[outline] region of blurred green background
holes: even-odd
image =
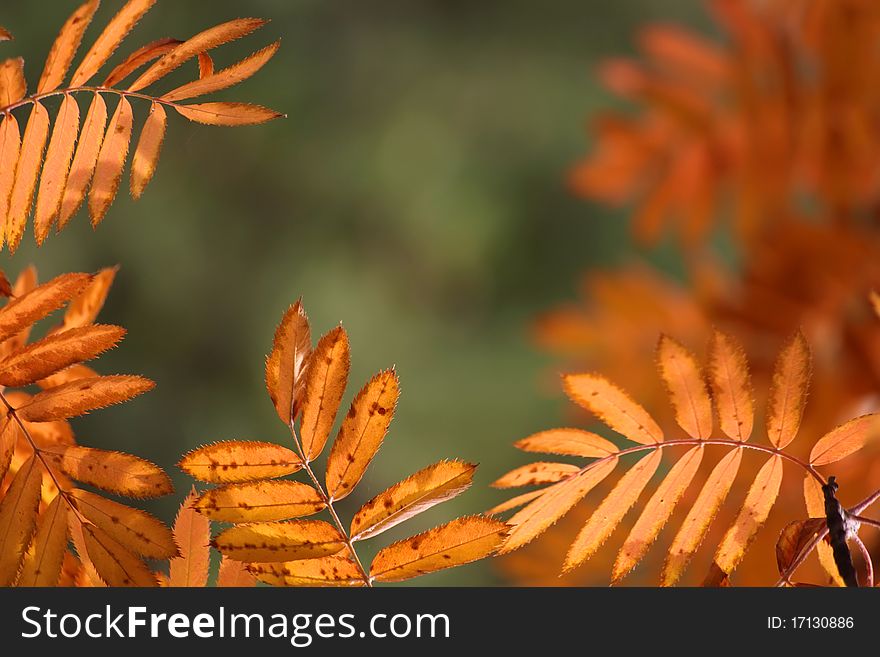
[[[587,149],[586,117],[613,102],[595,81],[595,66],[603,56],[632,52],[636,26],[660,18],[705,27],[706,20],[696,0],[537,3],[529,0],[334,0],[260,0],[159,2],[122,46],[122,54],[163,35],[185,38],[211,25],[247,14],[273,20],[263,31],[214,52],[218,66],[226,65],[281,36],[282,50],[256,77],[217,97],[261,103],[287,113],[288,118],[263,126],[233,129],[199,126],[172,115],[158,171],[143,199],[133,203],[124,189],[96,233],[81,210],[71,226],[37,250],[30,230],[16,256],[2,254],[3,268],[12,277],[29,262],[37,264],[43,280],[65,271],[91,270],[118,263],[121,269],[101,319],[130,329],[123,346],[96,363],[100,373],[140,372],[158,382],[156,390],[136,401],[74,421],[80,443],[127,450],[153,460],[172,472],[178,494],[146,505],[169,522],[191,481],[174,467],[181,453],[205,442],[233,438],[288,441],[263,387],[263,364],[277,323],[287,305],[302,295],[316,333],[343,321],[352,341],[352,379],[344,406],[372,373],[395,363],[402,381],[403,395],[389,437],[364,482],[343,510],[349,518],[359,502],[436,459],[456,457],[483,463],[471,492],[377,540],[377,544],[459,514],[482,511],[503,498],[487,484],[522,461],[511,442],[562,421],[564,401],[547,377],[555,365],[529,343],[528,325],[536,313],[574,295],[578,274],[587,267],[614,264],[632,256],[624,216],[574,199],[564,187],[565,172]],[[22,54],[33,85],[58,28],[78,3],[58,0],[48,3],[5,3],[0,21],[17,39],[0,45],[0,55]],[[469,585],[502,583],[489,562],[422,578],[418,584]],[[89,44],[122,2],[105,0],[85,39]],[[664,259],[662,248],[644,257]]]

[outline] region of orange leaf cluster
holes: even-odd
[[[168,107],[189,120],[210,125],[233,126],[257,124],[282,116],[269,108],[242,103],[216,102],[181,104],[186,101],[234,86],[255,74],[274,56],[281,42],[276,42],[223,69],[215,70],[210,52],[221,45],[248,35],[267,22],[256,18],[234,19],[203,31],[186,40],[165,38],[148,44],[122,59],[100,83],[96,76],[144,14],[155,4],[155,0],[129,0],[104,28],[65,83],[82,39],[99,5],[99,0],[88,0],[75,11],[61,29],[51,49],[35,89],[29,96],[22,57],[0,62],[0,221],[2,228],[1,238],[13,253],[20,244],[32,208],[36,241],[41,244],[54,226],[60,232],[74,216],[88,195],[88,206],[93,226],[97,226],[104,218],[117,193],[132,142],[135,120],[131,100],[147,100],[151,105],[132,156],[130,187],[132,197],[138,199],[154,175],[166,129]],[[161,93],[144,91],[192,59],[199,62],[199,78]],[[56,95],[62,98],[53,124],[45,102]],[[15,113],[30,108],[23,136]],[[82,120],[79,94],[91,100]],[[111,116],[104,96],[118,98]],[[122,84],[140,70],[145,69],[126,86]]]
[[[137,498],[152,498],[172,492],[170,478],[156,465],[133,455],[78,445],[68,419],[133,398],[153,388],[152,381],[133,375],[100,376],[82,363],[117,345],[125,332],[122,327],[94,324],[116,272],[112,268],[96,274],[63,274],[39,286],[34,268],[24,271],[8,291],[11,300],[0,310],[0,476],[0,586],[45,586],[80,584],[122,586],[154,586],[158,581],[143,559],[166,559],[178,553],[171,531],[154,516],[73,485],[76,481],[116,495]],[[63,320],[43,337],[30,342],[33,325],[66,305]],[[34,395],[9,389],[37,384],[42,390]],[[68,549],[71,541],[78,558]]]
[[[766,425],[769,446],[749,442],[755,422],[751,376],[743,349],[733,337],[716,331],[709,347],[709,366],[705,374],[699,360],[679,342],[662,335],[657,350],[658,370],[666,386],[678,427],[664,432],[650,414],[625,392],[599,374],[571,374],[564,376],[564,388],[569,397],[635,446],[617,448],[607,440],[588,432],[568,428],[539,433],[516,443],[521,449],[592,458],[582,467],[538,462],[515,470],[496,481],[496,486],[551,484],[498,506],[490,513],[500,513],[523,505],[509,520],[513,527],[501,553],[511,552],[531,542],[573,508],[624,462],[625,472],[589,516],[569,548],[562,570],[570,571],[592,557],[643,498],[661,463],[661,452],[684,449],[642,505],[642,509],[619,550],[612,567],[611,582],[619,582],[644,559],[687,492],[693,490],[702,461],[710,450],[722,448],[725,452],[699,487],[673,539],[659,578],[664,586],[678,581],[703,541],[712,521],[728,497],[739,471],[745,449],[758,453],[764,460],[728,529],[718,543],[706,584],[726,583],[766,521],[779,495],[785,462],[801,467],[809,485],[825,482],[817,468],[839,461],[880,440],[880,414],[867,414],[840,425],[816,441],[806,461],[785,450],[799,432],[811,370],[811,353],[803,334],[797,332],[784,347],[776,363],[768,397]],[[837,576],[831,561],[829,575]],[[633,463],[630,455],[642,457]]]
[[[399,397],[399,382],[393,369],[379,372],[356,394],[339,427],[328,455],[323,483],[313,465],[330,438],[348,382],[350,359],[348,335],[341,326],[332,329],[312,345],[310,324],[300,301],[289,307],[277,329],[272,350],[266,361],[266,386],[279,418],[291,434],[291,449],[274,443],[234,440],[210,444],[186,454],[179,466],[196,479],[219,486],[192,498],[181,512],[177,523],[184,537],[193,534],[199,538],[182,542],[183,559],[172,562],[170,585],[204,585],[207,575],[208,521],[232,523],[209,542],[221,552],[225,563],[238,563],[259,580],[276,586],[371,586],[376,582],[399,581],[475,561],[495,553],[507,535],[507,524],[484,516],[463,517],[392,544],[380,550],[366,569],[356,552],[356,544],[369,539],[434,506],[459,495],[471,485],[476,465],[454,460],[437,462],[402,480],[363,504],[354,514],[349,525],[342,524],[336,504],[355,490],[386,437]],[[280,478],[302,470],[307,474],[308,482]],[[309,517],[324,512],[326,521]]]

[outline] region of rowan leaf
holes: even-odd
[[[223,531],[212,541],[212,545],[230,558],[250,562],[280,562],[321,557],[336,553],[345,548],[345,539],[335,527],[323,521],[317,520],[292,520],[294,521],[272,522],[237,525]]]
[[[82,86],[91,79],[108,59],[144,14],[155,4],[156,0],[129,0],[111,20],[85,55],[79,66],[73,74],[70,85],[74,87]]]
[[[543,494],[513,516],[507,521],[512,527],[509,537],[500,552],[508,553],[530,542],[567,513],[595,487],[615,469],[619,459],[615,456],[596,462],[575,476],[544,489]]]
[[[531,435],[514,443],[515,447],[524,451],[583,457],[590,458],[594,457],[599,458],[613,454],[619,451],[615,445],[606,439],[594,433],[574,428],[561,428],[542,431]]]
[[[245,18],[232,20],[205,30],[178,45],[158,60],[130,85],[128,91],[138,91],[154,83],[197,55],[218,46],[247,35],[266,24],[265,20],[253,18]]]
[[[661,450],[653,450],[650,454],[643,458],[622,476],[614,488],[593,513],[580,532],[566,555],[563,573],[572,570],[591,557],[608,538],[636,502],[656,471],[662,458]]]
[[[199,79],[183,85],[163,95],[163,100],[170,101],[181,101],[208,94],[234,86],[251,77],[263,67],[275,54],[280,46],[280,40],[256,52],[239,62],[221,70],[204,75],[200,75]]]
[[[18,425],[10,415],[4,410],[2,410],[3,417],[2,422],[2,429],[0,429],[0,482],[1,484],[9,468],[21,431]]]
[[[71,329],[47,336],[14,352],[10,357],[0,364],[0,385],[20,387],[33,383],[75,363],[89,360],[115,346],[125,334],[125,328],[109,325],[92,325],[84,327]]]
[[[483,516],[471,516],[460,518],[412,537],[394,543],[378,552],[370,565],[370,577],[378,581],[402,581],[425,574],[473,562],[495,553],[501,546],[507,536],[509,527],[505,523]]]
[[[41,94],[53,91],[63,83],[83,36],[100,4],[100,0],[89,0],[81,5],[68,19],[62,27],[52,46],[48,56],[36,91]]]
[[[77,510],[89,521],[104,531],[121,545],[133,553],[147,558],[160,559],[167,559],[177,556],[178,550],[172,532],[159,520],[148,513],[110,500],[99,495],[80,489],[73,489],[69,494],[75,501]]]
[[[97,226],[105,216],[116,195],[130,145],[133,123],[132,107],[126,97],[121,96],[116,109],[111,119],[99,152],[89,195],[89,210],[93,227]]]
[[[47,150],[38,192],[34,220],[34,227],[37,243],[41,245],[49,233],[51,227],[58,215],[73,155],[77,135],[79,131],[79,107],[73,95],[65,94],[57,116]]]
[[[18,587],[52,587],[58,585],[62,570],[62,566],[68,543],[68,507],[61,495],[57,495],[38,519],[36,532],[31,548],[24,560],[22,571],[17,583]]]
[[[169,563],[169,585],[173,587],[205,587],[208,581],[210,558],[210,520],[195,511],[193,504],[199,495],[194,486],[178,511],[173,528],[174,537],[181,555],[171,559]]]
[[[285,480],[269,480],[226,485],[205,492],[194,502],[194,508],[210,519],[231,523],[276,521],[311,515],[323,509],[326,505],[323,499],[315,488],[301,482]]]
[[[436,462],[387,489],[364,504],[355,514],[351,522],[350,534],[353,541],[364,540],[375,536],[436,505],[456,497],[471,486],[476,464],[453,460]]]
[[[766,461],[754,479],[736,519],[721,541],[715,556],[715,565],[727,575],[731,574],[742,558],[746,549],[766,520],[776,500],[783,477],[782,456],[775,455]]]
[[[609,427],[632,441],[643,444],[657,443],[663,440],[662,430],[644,408],[631,399],[628,394],[600,375],[592,374],[570,374],[563,377],[564,389],[572,401],[592,412]]]
[[[8,215],[10,195],[14,184],[16,166],[19,157],[21,141],[20,130],[17,120],[11,113],[6,113],[0,123],[0,247],[5,241],[5,228]]]
[[[323,336],[318,342],[310,358],[305,373],[300,430],[300,438],[304,457],[308,462],[319,456],[324,447],[336,417],[340,403],[346,387],[350,365],[350,357],[348,337],[343,328],[338,326]],[[296,335],[291,334],[289,338],[298,341],[303,339],[297,334],[302,330],[301,319],[294,316],[290,321],[300,325],[296,329]],[[278,356],[298,357],[290,344]],[[287,392],[280,392],[279,403],[284,403]],[[285,367],[295,367],[295,362],[288,362]],[[293,325],[285,332],[293,331]],[[284,384],[279,377],[279,385]],[[297,385],[291,380],[290,385]]]
[[[797,436],[806,402],[808,385],[811,374],[811,358],[809,346],[802,332],[798,331],[787,343],[777,359],[772,380],[767,415],[767,428],[769,439],[774,446],[782,450]]]
[[[231,483],[278,477],[294,473],[302,468],[302,461],[293,451],[273,443],[254,441],[224,441],[201,447],[186,454],[178,464],[183,471],[196,479],[210,483]]]
[[[880,440],[880,414],[872,413],[855,418],[837,427],[820,438],[811,450],[809,460],[812,465],[819,466],[836,462],[858,451],[872,441]]]
[[[76,480],[119,495],[135,498],[151,498],[167,494],[173,491],[171,482],[166,473],[153,463],[139,457],[121,452],[71,445],[46,446],[41,447],[46,458],[66,474]]]
[[[101,94],[96,92],[94,95],[82,127],[80,136],[67,179],[59,211],[58,230],[63,229],[81,206],[85,197],[86,191],[93,178],[103,143],[108,114],[106,104]]]
[[[59,276],[12,299],[0,310],[0,341],[9,339],[60,307],[86,289],[92,279],[92,275],[81,273],[67,273]]]
[[[268,108],[252,104],[233,102],[210,102],[208,103],[181,105],[173,105],[174,109],[182,116],[189,120],[207,125],[226,126],[230,127],[234,126],[253,125],[264,123],[284,116],[284,115]]]
[[[276,563],[252,563],[247,566],[248,571],[261,581],[276,586],[355,587],[366,586],[363,577],[356,564],[347,557],[335,556],[326,556],[318,558]]]
[[[126,375],[113,375],[78,379],[55,387],[46,389],[36,395],[26,404],[16,410],[22,419],[34,422],[42,422],[73,417],[85,414],[89,411],[124,402],[152,389],[156,385],[151,381],[140,376]]]
[[[328,494],[334,501],[346,497],[360,481],[373,458],[380,448],[393,417],[399,396],[399,380],[393,369],[378,373],[358,393],[344,419],[331,449],[326,468],[326,485]],[[313,362],[312,367],[318,366]]]
[[[75,364],[47,377],[41,379],[36,382],[41,389],[45,390],[76,381],[87,378],[99,377],[96,371],[89,367],[81,364]]]
[[[27,218],[30,212],[35,188],[49,131],[50,120],[48,112],[40,102],[34,102],[23,136],[11,194],[9,198],[8,212],[6,220],[6,240],[11,254],[15,252],[23,235]]]
[[[151,105],[150,113],[142,130],[132,161],[130,186],[131,194],[134,199],[140,198],[147,185],[154,175],[167,128],[167,115],[162,105],[154,101]]]
[[[698,471],[704,452],[704,446],[700,445],[691,449],[674,464],[647,503],[642,513],[632,528],[616,558],[612,571],[612,582],[616,583],[632,570],[644,556],[655,540]]]
[[[42,483],[42,469],[36,456],[31,456],[18,470],[3,498],[0,502],[0,586],[11,586],[17,577],[22,561],[36,529],[36,523]]]
[[[281,421],[286,425],[290,425],[299,413],[302,407],[307,368],[311,351],[311,338],[309,322],[300,300],[288,308],[276,330],[272,350],[266,360],[265,379],[267,390]],[[310,442],[308,454],[312,446]]]
[[[233,587],[239,588],[255,586],[257,581],[253,574],[248,570],[242,562],[223,556],[220,563],[216,585],[218,587],[228,588]]]
[[[710,348],[710,377],[721,430],[732,439],[744,442],[748,440],[752,432],[754,417],[754,409],[753,394],[746,355],[741,345],[731,337],[719,331],[714,332]]]
[[[156,578],[146,565],[141,559],[130,552],[100,528],[93,525],[84,524],[82,528],[84,548],[89,558],[101,579],[110,586],[135,587],[154,587],[158,585]]]
[[[667,387],[678,424],[691,437],[704,440],[710,438],[712,434],[713,413],[712,406],[701,369],[695,356],[678,342],[663,334],[660,339],[658,350],[658,365],[661,376]]]
[[[0,65],[0,107],[7,107],[23,99],[27,92],[27,86],[24,74],[24,59],[20,57],[4,60]]]
[[[580,471],[579,467],[573,464],[544,462],[535,462],[517,468],[507,473],[491,484],[494,488],[507,488],[554,483],[562,480]]]
[[[727,453],[714,467],[689,511],[671,545],[661,575],[661,586],[671,586],[679,579],[702,542],[709,527],[728,494],[738,473],[742,458],[742,449],[734,449]]]

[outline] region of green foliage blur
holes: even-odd
[[[530,433],[563,422],[565,404],[555,379],[555,363],[531,344],[528,327],[536,313],[573,296],[581,271],[638,257],[662,259],[664,252],[634,254],[627,240],[625,211],[607,211],[574,198],[565,187],[566,171],[589,147],[584,127],[589,116],[612,102],[596,82],[595,67],[603,56],[632,52],[636,26],[657,18],[706,25],[696,1],[536,2],[525,0],[252,0],[159,2],[121,47],[122,54],[163,35],[185,38],[211,25],[246,14],[272,19],[258,34],[214,51],[217,66],[224,66],[281,36],[282,50],[256,77],[217,97],[265,104],[289,115],[269,125],[231,129],[195,125],[169,113],[169,130],[156,176],[140,202],[131,201],[125,184],[104,223],[93,233],[83,210],[66,230],[37,250],[30,227],[18,254],[2,254],[2,268],[12,277],[29,262],[38,265],[42,281],[61,272],[92,270],[117,263],[122,265],[101,321],[123,324],[130,331],[121,348],[97,361],[100,373],[140,373],[157,380],[157,390],[131,403],[74,420],[80,443],[127,450],[155,461],[171,472],[178,492],[146,506],[169,522],[192,482],[174,466],[181,453],[206,442],[234,438],[287,441],[263,386],[263,366],[276,324],[287,306],[302,295],[316,333],[343,322],[351,338],[353,363],[347,402],[372,373],[393,364],[401,375],[403,394],[389,437],[358,492],[344,508],[351,514],[360,502],[417,469],[446,456],[483,463],[471,492],[379,539],[378,544],[458,515],[483,511],[503,498],[487,484],[509,468],[525,462],[510,443]],[[34,84],[53,38],[77,1],[55,0],[50,3],[4,3],[0,21],[17,39],[0,45],[0,56],[25,55],[27,78]],[[475,585],[503,583],[489,562],[424,577],[418,584]],[[85,39],[89,44],[122,2],[105,0]],[[142,119],[148,109],[142,102],[134,110]]]

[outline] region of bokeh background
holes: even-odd
[[[618,213],[574,198],[565,187],[566,171],[587,150],[586,117],[617,102],[599,87],[594,68],[603,56],[632,52],[632,34],[639,24],[664,19],[710,31],[699,3],[687,0],[535,3],[529,0],[255,0],[160,1],[126,41],[123,52],[161,36],[186,37],[212,24],[248,14],[273,20],[262,32],[215,51],[217,65],[225,65],[281,36],[281,52],[260,74],[222,97],[270,105],[289,116],[266,126],[232,129],[198,126],[173,115],[156,177],[137,204],[123,190],[102,226],[93,233],[84,212],[38,251],[29,233],[14,258],[3,252],[2,267],[10,275],[35,262],[43,280],[62,272],[122,265],[102,318],[130,329],[122,347],[98,361],[98,371],[143,373],[159,383],[155,391],[133,402],[74,421],[81,443],[106,448],[120,447],[154,460],[172,473],[178,494],[147,506],[169,522],[191,482],[173,465],[184,451],[209,441],[232,438],[286,440],[263,385],[263,365],[276,323],[289,303],[302,296],[316,333],[343,321],[352,341],[352,384],[344,405],[373,372],[395,363],[404,391],[389,437],[360,489],[365,498],[436,459],[453,456],[483,463],[472,491],[405,527],[411,531],[455,514],[483,511],[503,498],[487,484],[523,460],[510,445],[515,439],[564,421],[566,404],[554,381],[555,362],[533,345],[528,332],[535,314],[573,296],[579,273],[586,268],[643,258],[675,271],[676,253],[668,245],[637,253],[626,236],[625,209]],[[28,79],[37,80],[51,40],[77,2],[58,0],[48,3],[4,3],[1,22],[17,36],[0,54],[24,54]],[[481,563],[418,580],[420,584],[471,585],[504,583],[492,563]],[[85,40],[93,38],[121,3],[105,0]]]

